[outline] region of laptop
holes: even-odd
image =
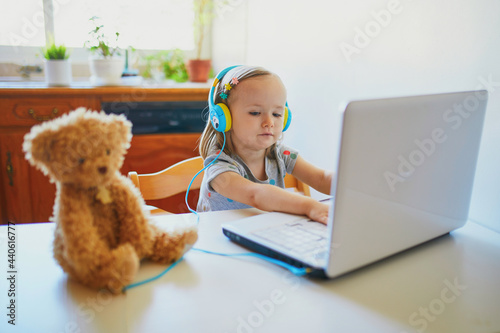
[[[340,148],[336,170],[338,175],[331,185],[333,197],[329,202],[331,206],[327,225],[309,221],[307,217],[273,212],[233,221],[222,226],[223,232],[229,239],[252,250],[301,268],[308,268],[311,274],[334,278],[443,235],[464,225],[467,220],[488,95],[487,90],[356,101],[348,103],[343,110]]]

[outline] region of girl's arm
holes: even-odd
[[[317,167],[303,159],[299,154],[297,160],[292,173],[296,178],[312,187],[321,193],[329,195],[331,190],[331,184],[334,173],[330,171],[326,171],[322,169]]]
[[[277,211],[300,215],[307,215],[311,220],[327,224],[329,205],[319,202],[312,198],[289,192],[276,186],[267,184],[258,184],[248,180],[236,173],[232,172],[225,172],[213,179],[211,183],[212,188],[218,193],[228,198],[253,207],[266,211]]]

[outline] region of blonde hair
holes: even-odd
[[[218,104],[221,103],[227,105],[229,109],[229,101],[231,98],[231,93],[225,89],[225,84],[230,83],[235,78],[240,82],[247,79],[259,76],[270,75],[276,75],[271,72],[261,67],[249,66],[239,66],[229,71],[228,71],[220,81],[214,92],[214,104]],[[223,146],[224,138],[223,133],[215,130],[212,125],[209,118],[207,120],[206,126],[200,138],[199,151],[203,159],[214,153]],[[230,131],[228,132],[226,144],[223,152],[230,156],[233,155],[234,151],[231,140]],[[227,97],[224,101],[220,95],[223,92],[227,94]],[[236,84],[231,90],[232,92],[239,87]],[[274,149],[270,149],[272,152]]]

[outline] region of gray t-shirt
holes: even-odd
[[[222,152],[219,158],[209,167],[205,170],[200,190],[200,194],[196,211],[201,212],[238,209],[248,208],[251,206],[234,201],[219,194],[210,186],[211,181],[220,174],[227,172],[234,172],[255,183],[276,185],[281,188],[285,188],[284,179],[286,173],[292,173],[298,156],[298,152],[284,145],[276,145],[275,152],[276,159],[267,157],[265,159],[265,168],[267,179],[262,181],[256,178],[240,157],[236,155],[230,156]],[[204,161],[205,166],[211,163],[217,156],[218,152],[207,157]]]

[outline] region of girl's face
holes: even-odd
[[[228,105],[231,113],[232,119],[231,139],[236,151],[241,154],[246,150],[255,151],[265,150],[276,142],[281,136],[283,127],[286,98],[286,91],[279,77],[272,75],[263,75],[243,80],[235,87],[228,99]]]

